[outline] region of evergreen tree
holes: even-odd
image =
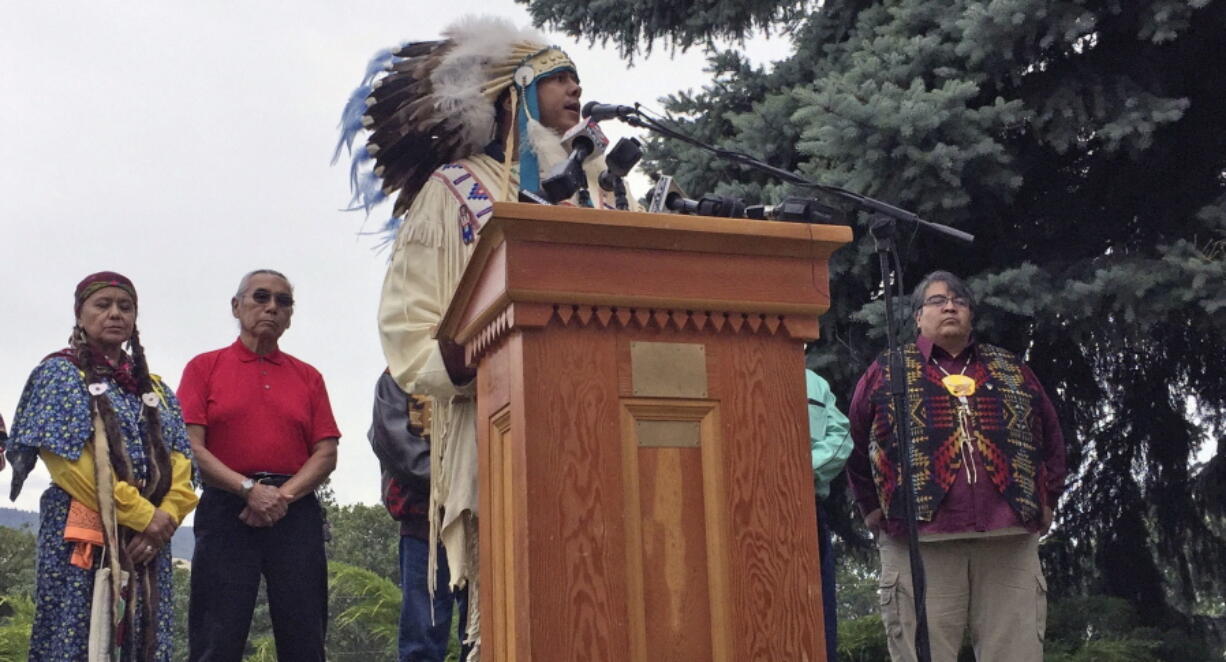
[[[1226,74],[1222,52],[1226,2],[1207,0],[949,0],[829,0],[819,3],[719,0],[703,3],[522,0],[543,24],[598,41],[612,41],[628,54],[659,41],[684,48],[766,27],[790,34],[794,55],[767,68],[752,65],[734,50],[710,52],[710,84],[663,100],[675,123],[690,135],[900,206],[977,235],[973,250],[916,235],[901,240],[910,283],[935,268],[949,268],[967,278],[982,300],[976,325],[979,338],[1023,353],[1059,407],[1069,444],[1070,488],[1060,506],[1057,537],[1044,546],[1054,590],[1066,594],[1101,593],[1126,599],[1153,625],[1181,624],[1206,599],[1226,593],[1224,527],[1226,450],[1220,442],[1207,465],[1193,467],[1193,459],[1226,430],[1226,177]],[[856,241],[831,260],[832,306],[808,360],[847,399],[858,376],[883,347],[881,294],[866,214],[854,214]],[[770,203],[786,192],[778,183],[673,141],[652,140],[647,167],[674,174],[690,193],[721,192]]]
[[[16,529],[0,526],[0,595],[33,595],[35,583],[34,569],[37,543],[35,533],[27,529]]]
[[[343,506],[332,505],[328,510],[328,518],[331,526],[332,540],[325,546],[329,562],[338,562],[368,570],[396,585],[400,584],[399,549],[400,537],[398,523],[390,518],[386,509],[381,505],[350,504]]]

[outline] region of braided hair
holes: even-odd
[[[160,504],[170,487],[171,471],[169,452],[164,442],[162,424],[157,403],[150,404],[142,401],[142,416],[147,427],[147,433],[142,440],[145,456],[149,459],[146,479],[140,494],[156,506]],[[109,457],[117,479],[137,486],[134,469],[123,442],[122,432],[113,406],[104,393],[95,394],[91,393],[90,397],[102,421],[109,443]],[[71,345],[87,384],[98,382],[111,373],[110,367],[98,361],[83,328],[78,325],[73,330]],[[138,389],[141,394],[153,392],[153,383],[148,370],[143,347],[139,341],[139,333],[134,329],[129,342]]]
[[[149,461],[148,474],[142,495],[156,505],[160,505],[161,501],[169,490],[171,478],[171,464],[169,450],[164,442],[162,425],[158,405],[159,400],[152,403],[142,401],[142,408],[147,427],[144,443],[145,454]],[[144,349],[139,340],[139,331],[134,327],[129,343],[129,347],[134,363],[134,374],[141,394],[154,393],[154,384],[148,369]]]

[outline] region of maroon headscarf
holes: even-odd
[[[137,301],[137,294],[133,284],[130,279],[118,273],[109,271],[104,271],[89,275],[79,282],[75,289],[74,302],[74,315],[79,316],[82,307],[86,299],[94,293],[106,287],[116,287],[122,289],[130,295],[135,305]]]
[[[129,278],[115,272],[105,271],[86,276],[76,287],[74,297],[74,315],[78,316],[85,301],[94,293],[106,287],[117,287],[128,293],[135,304],[137,300],[137,295],[133,284]],[[93,367],[98,376],[111,376],[126,391],[135,394],[140,392],[133,372],[134,366],[130,357],[122,352],[118,365],[112,366],[103,360]],[[55,357],[64,357],[79,368],[81,367],[75,348],[70,346],[47,356],[44,360]]]

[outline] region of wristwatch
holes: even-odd
[[[244,498],[248,497],[251,491],[256,483],[255,478],[247,477],[241,482],[240,486],[242,491],[242,495]]]

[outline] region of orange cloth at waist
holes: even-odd
[[[72,565],[85,569],[92,569],[94,560],[94,547],[103,547],[104,541],[103,524],[100,513],[89,508],[83,503],[73,498],[70,505],[64,531],[64,538],[66,542],[75,543],[70,560]]]

